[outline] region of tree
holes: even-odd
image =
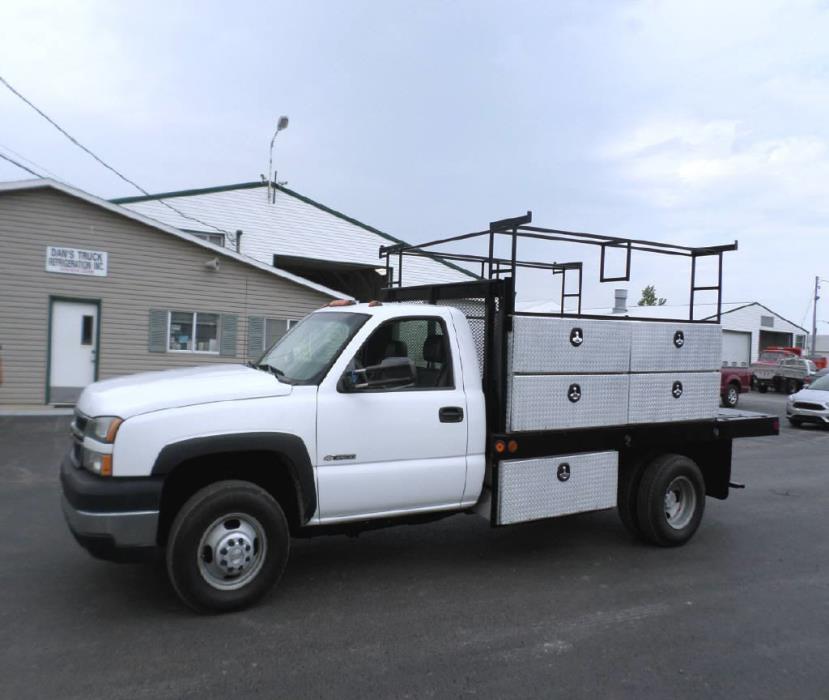
[[[666,299],[661,297],[657,298],[654,285],[648,285],[643,289],[641,298],[638,302],[638,306],[653,306],[666,304]]]

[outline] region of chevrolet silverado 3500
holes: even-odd
[[[116,560],[164,550],[170,582],[183,601],[198,611],[227,611],[253,604],[279,580],[288,559],[291,538],[429,521],[457,513],[479,513],[496,526],[616,507],[626,528],[643,540],[661,546],[682,545],[693,536],[702,519],[706,495],[723,499],[729,492],[732,438],[778,433],[777,418],[718,409],[720,374],[720,326],[711,322],[594,318],[564,311],[566,291],[562,276],[562,313],[542,315],[515,312],[515,273],[523,267],[542,267],[563,275],[581,265],[521,261],[516,256],[517,242],[528,229],[536,239],[548,230],[527,227],[529,216],[491,224],[489,255],[459,259],[481,263],[481,276],[468,282],[412,287],[401,286],[403,255],[437,255],[420,246],[397,245],[383,250],[390,273],[384,303],[334,303],[307,316],[251,366],[223,365],[136,375],[94,383],[81,394],[72,424],[73,444],[61,467],[64,515],[76,539],[95,556]],[[669,248],[692,257],[718,255],[732,247],[699,249],[598,237],[602,246],[625,247],[629,250]],[[500,234],[512,241],[511,257],[495,257],[492,242]],[[390,256],[397,258],[397,285],[392,279]],[[549,231],[550,240],[562,240],[563,232]]]

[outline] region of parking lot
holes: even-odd
[[[240,614],[198,618],[182,606],[169,588],[161,565],[116,565],[95,561],[75,544],[64,525],[59,507],[57,465],[68,442],[68,418],[0,417],[0,521],[2,525],[0,695],[10,698],[90,698],[391,696],[765,698],[825,697],[829,676],[829,600],[827,514],[829,503],[829,429],[781,427],[782,436],[735,442],[733,480],[748,484],[724,502],[709,499],[702,527],[688,547],[662,550],[632,542],[612,511],[493,530],[477,516],[460,516],[426,526],[393,528],[350,538],[341,536],[295,542],[283,584],[258,607]],[[784,396],[754,394],[742,397],[742,408],[783,414]]]

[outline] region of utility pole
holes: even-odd
[[[271,203],[271,195],[274,190],[274,183],[272,182],[276,179],[272,170],[273,152],[275,141],[279,132],[287,128],[289,123],[289,118],[284,115],[279,117],[277,125],[270,143],[269,158],[267,177],[268,186],[267,191],[268,202]]]
[[[817,330],[816,326],[817,320],[817,303],[820,298],[819,296],[820,284],[820,280],[819,276],[815,276],[815,287],[813,309],[813,322],[812,327],[811,350],[811,355],[813,358],[816,354],[816,338]]]

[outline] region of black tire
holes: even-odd
[[[645,469],[639,486],[637,509],[639,526],[645,540],[660,546],[679,546],[689,541],[698,528],[703,516],[705,504],[705,488],[703,476],[698,466],[690,459],[682,455],[666,454],[656,458]],[[679,510],[673,515],[669,515],[667,503],[669,491],[674,494]]]
[[[729,383],[722,397],[723,406],[729,408],[734,408],[738,405],[739,399],[740,387],[735,383]]]
[[[174,519],[167,544],[166,557],[168,575],[174,589],[183,602],[198,612],[227,612],[248,607],[268,592],[280,579],[288,559],[290,540],[288,525],[283,510],[271,495],[257,485],[246,481],[228,480],[214,483],[195,493],[182,507]],[[218,549],[226,553],[230,544],[231,553],[221,563],[239,564],[239,572],[247,565],[247,554],[253,555],[253,563],[247,571],[226,576],[221,580]],[[202,546],[209,533],[216,535],[208,540],[217,546]],[[239,588],[227,590],[216,586],[235,586]]]
[[[768,389],[768,385],[764,383],[758,383],[757,387],[760,393],[767,393]]]
[[[788,420],[790,424],[791,425],[796,428],[800,428],[802,426],[802,422],[801,420],[797,418],[789,417]]]
[[[786,383],[786,392],[784,393],[792,394],[796,393],[800,390],[797,381],[793,379],[789,379]]]
[[[617,494],[617,510],[621,521],[629,533],[635,537],[642,539],[642,532],[638,522],[637,501],[637,495],[643,469],[640,463],[620,471],[620,476]]]

